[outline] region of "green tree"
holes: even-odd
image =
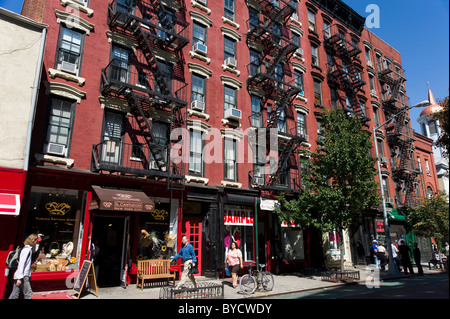
[[[442,111],[438,112],[433,115],[435,119],[439,120],[439,125],[441,129],[441,133],[436,143],[437,146],[441,146],[444,150],[444,156],[448,158],[449,157],[450,139],[450,135],[449,112],[449,97],[447,97],[443,100],[438,102],[442,107]]]
[[[308,173],[302,172],[302,192],[297,199],[287,200],[283,193],[279,197],[281,206],[276,209],[280,219],[284,221],[292,221],[307,227],[312,226],[324,232],[335,230],[341,232],[349,227],[360,214],[370,207],[378,206],[380,199],[378,192],[378,185],[375,180],[376,171],[374,169],[375,159],[369,154],[372,147],[371,135],[363,126],[359,118],[348,116],[343,110],[333,110],[323,113],[322,123],[323,131],[315,152],[306,152],[310,159],[302,162],[309,167]],[[344,270],[343,248],[341,250],[341,270]]]
[[[416,236],[427,237],[434,237],[438,242],[443,243],[444,240],[448,238],[449,234],[449,203],[447,202],[445,194],[441,192],[437,192],[432,196],[423,198],[419,207],[408,214],[408,222],[413,231]]]

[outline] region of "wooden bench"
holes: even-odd
[[[136,287],[137,289],[141,280],[141,290],[143,290],[144,282],[145,279],[167,279],[167,284],[171,280],[173,281],[173,285],[175,285],[176,271],[170,268],[170,260],[158,259],[153,259],[149,260],[142,260],[138,261],[137,268],[137,272]]]

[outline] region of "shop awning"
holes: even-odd
[[[391,212],[387,212],[388,217],[389,219],[398,220],[406,221],[406,220],[405,216],[397,211],[397,209],[393,209]]]
[[[92,187],[98,197],[93,199],[89,204],[89,209],[109,210],[116,211],[150,212],[153,212],[155,208],[154,202],[142,191],[134,191],[118,189],[111,189],[93,185]]]
[[[0,193],[0,215],[10,215],[15,216],[19,215],[20,211],[20,195],[18,194]]]

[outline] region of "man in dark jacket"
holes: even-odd
[[[401,257],[401,261],[406,275],[408,272],[408,268],[410,272],[412,274],[414,274],[410,258],[411,250],[407,245],[406,245],[404,240],[400,240],[400,244],[398,248]]]

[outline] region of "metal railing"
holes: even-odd
[[[159,299],[224,299],[224,283],[218,284],[219,283],[203,282],[199,282],[195,288],[193,284],[189,284],[182,288],[168,287],[161,287],[159,295]]]
[[[270,189],[279,191],[290,192],[300,192],[302,188],[301,187],[301,175],[299,169],[292,168],[288,170],[280,172],[277,181],[272,185],[270,185],[270,174],[260,174],[255,176],[253,170],[248,173],[248,178],[249,186],[248,184],[249,189]]]

